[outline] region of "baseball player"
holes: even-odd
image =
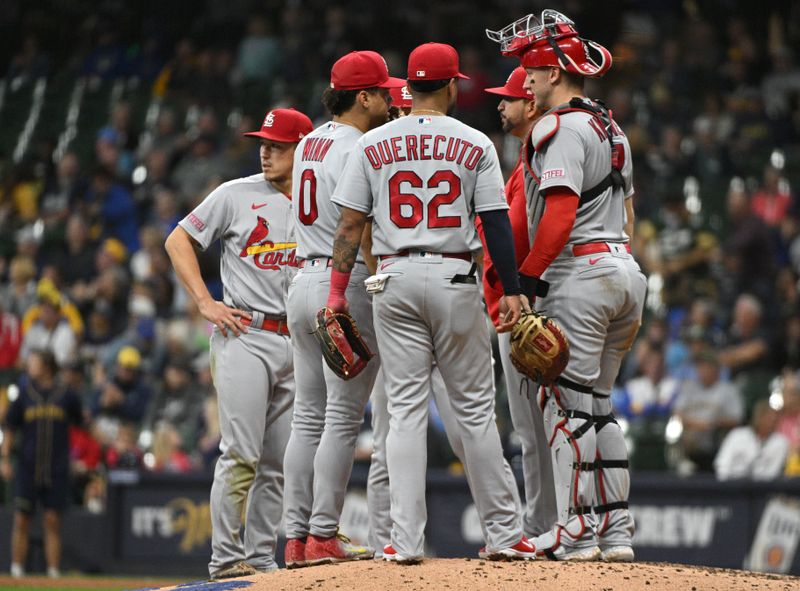
[[[367,402],[379,367],[379,359],[373,359],[358,376],[346,382],[332,373],[323,360],[319,345],[312,333],[316,325],[316,313],[324,305],[330,283],[331,251],[340,208],[331,201],[331,196],[351,151],[364,132],[386,123],[390,101],[388,88],[403,86],[404,80],[390,77],[384,59],[375,51],[356,51],[343,56],[331,68],[331,87],[325,90],[323,100],[333,119],[317,128],[301,142],[295,155],[292,196],[301,268],[290,287],[288,303],[289,327],[292,332],[297,390],[291,434],[285,456],[286,498],[285,502],[286,566],[290,568],[332,562],[371,558],[374,552],[371,548],[355,545],[337,531],[353,461],[355,445]],[[372,351],[377,352],[373,327],[371,297],[364,289],[364,280],[371,274],[366,264],[370,246],[357,255],[348,290],[352,305],[351,312],[363,337]],[[370,239],[368,228],[364,239]]]
[[[533,539],[538,553],[552,559],[592,560],[600,556],[609,561],[631,561],[633,524],[627,508],[629,482],[627,452],[620,429],[611,413],[610,392],[625,352],[630,348],[640,325],[647,281],[631,255],[626,225],[632,224],[632,168],[628,141],[605,107],[584,97],[584,76],[601,77],[611,66],[611,55],[604,46],[579,38],[572,21],[549,8],[538,18],[531,14],[500,31],[486,33],[501,44],[503,55],[518,56],[527,73],[526,86],[535,96],[536,107],[545,112],[535,125],[526,146],[525,179],[531,250],[520,270],[523,292],[535,299],[535,308],[557,318],[570,342],[570,361],[557,385],[541,390],[546,432],[551,445],[558,512],[555,528]]]
[[[376,551],[375,557],[383,557],[383,548],[390,544],[391,532],[389,477],[386,461],[386,440],[389,429],[388,403],[382,372],[379,371],[371,396],[373,447],[367,485],[367,499],[369,510],[370,534],[370,544]],[[431,374],[430,388],[449,443],[456,457],[465,465],[464,450],[457,421],[453,411],[446,385],[438,369],[434,364]],[[412,97],[406,85],[400,89],[391,89],[392,103],[390,112],[395,111],[394,118],[406,116],[411,111]],[[517,513],[521,514],[521,506],[513,470],[504,458],[506,478],[512,486]],[[527,249],[527,227],[525,223],[525,246]],[[485,555],[485,547],[480,553]]]
[[[392,543],[384,548],[384,558],[402,563],[419,562],[423,557],[425,508],[426,434],[431,365],[435,361],[447,385],[462,437],[467,475],[480,517],[486,528],[487,554],[493,558],[531,559],[536,550],[522,535],[511,486],[504,476],[500,439],[494,420],[494,399],[488,326],[484,320],[472,253],[481,247],[474,225],[475,212],[481,216],[509,308],[497,330],[510,330],[526,304],[519,295],[513,243],[497,153],[488,137],[448,116],[457,102],[458,54],[450,45],[427,43],[415,49],[408,58],[408,85],[414,100],[411,114],[365,134],[355,146],[331,200],[343,207],[335,236],[328,308],[339,311],[348,309],[347,286],[353,271],[366,218],[372,216],[373,253],[379,258],[378,273],[369,280],[377,338],[382,357],[393,361],[382,365],[390,415],[390,425],[386,445],[391,497]]]
[[[523,519],[524,533],[531,538],[549,531],[556,521],[556,505],[552,466],[548,441],[543,428],[541,410],[536,402],[537,386],[515,369],[510,361],[510,333],[500,333],[498,339],[501,360],[507,387],[509,408],[513,426],[521,442],[523,475],[526,503]],[[516,67],[503,87],[489,88],[485,92],[502,97],[497,108],[500,114],[503,130],[522,141],[526,139],[535,121],[541,114],[536,108],[532,94],[523,86],[527,75],[523,67]],[[530,250],[523,175],[523,164],[520,156],[505,186],[505,192],[508,203],[518,265],[522,264]],[[497,274],[490,256],[486,255],[484,259],[483,289],[488,311],[494,324],[499,324],[499,307],[502,291]],[[478,226],[482,239],[483,235],[479,219]]]
[[[262,173],[224,183],[182,220],[165,243],[177,275],[205,318],[216,325],[211,340],[211,369],[218,396],[222,454],[217,463],[211,492],[212,554],[209,570],[212,580],[237,577],[278,568],[274,555],[282,510],[283,456],[289,435],[294,386],[293,362],[286,312],[286,291],[297,266],[291,198],[293,156],[297,143],[314,128],[308,116],[292,109],[275,109],[267,113],[260,131],[244,134],[261,140],[260,152]],[[219,238],[222,242],[221,274],[224,290],[223,302],[213,300],[202,279],[194,248],[206,249]],[[243,544],[240,535],[243,514],[245,527]]]

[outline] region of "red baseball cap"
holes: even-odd
[[[400,88],[394,88],[390,89],[390,93],[392,100],[392,105],[401,108],[408,108],[412,107],[412,96],[409,91],[407,85],[405,85]]]
[[[522,98],[531,100],[535,97],[529,90],[523,87],[527,75],[526,70],[522,67],[517,67],[509,76],[504,86],[500,87],[486,88],[485,92],[508,98]]]
[[[332,66],[330,86],[335,90],[358,90],[370,88],[398,88],[405,85],[405,80],[389,76],[388,67],[384,59],[379,53],[372,51],[354,51],[338,59]]]
[[[430,42],[419,46],[412,51],[408,59],[408,80],[444,80],[456,77],[469,80],[469,77],[459,72],[459,56],[455,48],[447,44]]]
[[[304,114],[294,109],[277,108],[267,112],[260,131],[248,132],[242,135],[270,140],[277,142],[292,143],[297,142],[313,130],[313,125],[310,119]]]

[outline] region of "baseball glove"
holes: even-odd
[[[326,307],[319,310],[316,317],[317,324],[314,334],[320,344],[325,361],[332,371],[343,380],[348,380],[358,375],[374,355],[360,335],[354,319],[346,312],[336,312]]]
[[[510,342],[510,357],[514,366],[518,371],[540,384],[545,385],[552,384],[561,374],[567,366],[569,359],[569,344],[559,325],[551,318],[536,312],[523,313],[520,319],[511,331]]]

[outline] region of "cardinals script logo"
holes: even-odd
[[[243,258],[253,256],[254,264],[261,269],[279,270],[281,266],[287,265],[296,267],[299,263],[296,259],[295,251],[297,242],[280,242],[276,243],[267,239],[270,231],[268,222],[263,216],[257,216],[257,222],[255,227],[250,233],[245,245],[240,252],[239,256]],[[288,250],[292,251],[286,256],[284,252]]]
[[[273,112],[269,112],[266,117],[263,124],[263,127],[272,127],[274,123],[275,116]]]

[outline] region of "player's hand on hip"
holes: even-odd
[[[500,303],[500,310],[507,309],[499,318],[500,322],[496,328],[497,332],[501,333],[510,331],[519,319],[523,309],[523,303],[522,296],[518,295],[508,295],[502,297]],[[527,305],[527,301],[524,303]]]
[[[198,308],[202,315],[219,329],[224,337],[228,336],[227,330],[232,331],[234,335],[238,337],[243,333],[248,333],[246,325],[242,323],[242,319],[251,320],[251,316],[244,311],[226,306],[223,302],[213,300],[209,300],[199,304]]]

